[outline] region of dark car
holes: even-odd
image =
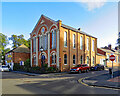
[[[89,68],[92,70],[97,70],[95,71],[100,70],[98,71],[103,70],[104,70],[104,65],[98,64]]]
[[[79,73],[84,72],[82,71],[89,72],[90,68],[87,64],[80,64],[76,66],[71,68],[70,72],[73,73],[77,73],[75,72]]]

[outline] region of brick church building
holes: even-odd
[[[45,57],[45,64],[48,64],[48,67],[52,66],[56,66],[58,68],[62,71],[66,71],[68,70],[72,67],[78,65],[76,64],[81,64],[85,63],[91,66],[96,64],[97,45],[97,38],[90,35],[80,30],[80,28],[78,29],[76,29],[67,25],[63,24],[61,20],[55,21],[43,15],[41,15],[41,16],[32,32],[31,32],[30,36],[31,40],[31,66],[40,66],[41,68],[41,57],[43,54]],[[41,53],[40,49],[42,46],[43,50]],[[42,55],[41,54],[42,52]]]

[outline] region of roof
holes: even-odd
[[[98,53],[96,54],[100,56],[105,56],[105,55]]]
[[[69,29],[73,31],[78,32],[82,34],[84,34],[91,37],[95,38],[97,38],[84,32],[77,29],[64,24],[62,24],[61,27]],[[45,18],[51,21],[51,22],[58,23],[59,19],[58,21],[56,21],[42,14],[41,17],[43,16]],[[37,23],[35,27],[36,27],[41,18],[40,18]],[[34,29],[33,28],[33,30],[34,30]],[[32,32],[33,32],[33,31],[32,30]]]
[[[110,49],[98,48],[108,53],[118,54],[118,51],[112,49],[111,51]]]
[[[23,44],[18,47],[13,49],[6,53],[6,54],[12,52],[25,53],[30,53],[30,49]]]
[[[64,24],[63,24],[60,26],[71,30],[72,30],[76,32],[78,32],[82,34],[84,34],[88,36],[90,36],[95,38],[97,38],[84,32],[77,29]]]

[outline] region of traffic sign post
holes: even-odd
[[[115,56],[113,55],[112,54],[109,58],[112,62],[112,79],[113,77],[113,61],[115,60]]]

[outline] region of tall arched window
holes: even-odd
[[[36,52],[36,38],[37,37],[33,38],[33,52]]]
[[[52,33],[52,50],[54,47],[54,41],[53,30]]]
[[[33,58],[34,64],[35,66],[36,64],[36,58],[35,54]]]
[[[56,30],[54,30],[54,48],[56,48]]]
[[[80,63],[81,65],[83,62],[83,56],[81,54]]]
[[[67,32],[64,32],[64,46],[67,47]]]
[[[81,35],[80,40],[80,48],[82,51],[82,47],[83,43],[82,45],[83,40],[81,39],[83,39]]]
[[[75,64],[75,55],[73,55],[73,64]]]
[[[67,54],[64,54],[64,64],[67,64]]]
[[[56,55],[54,53],[52,56],[52,64],[56,64]]]

